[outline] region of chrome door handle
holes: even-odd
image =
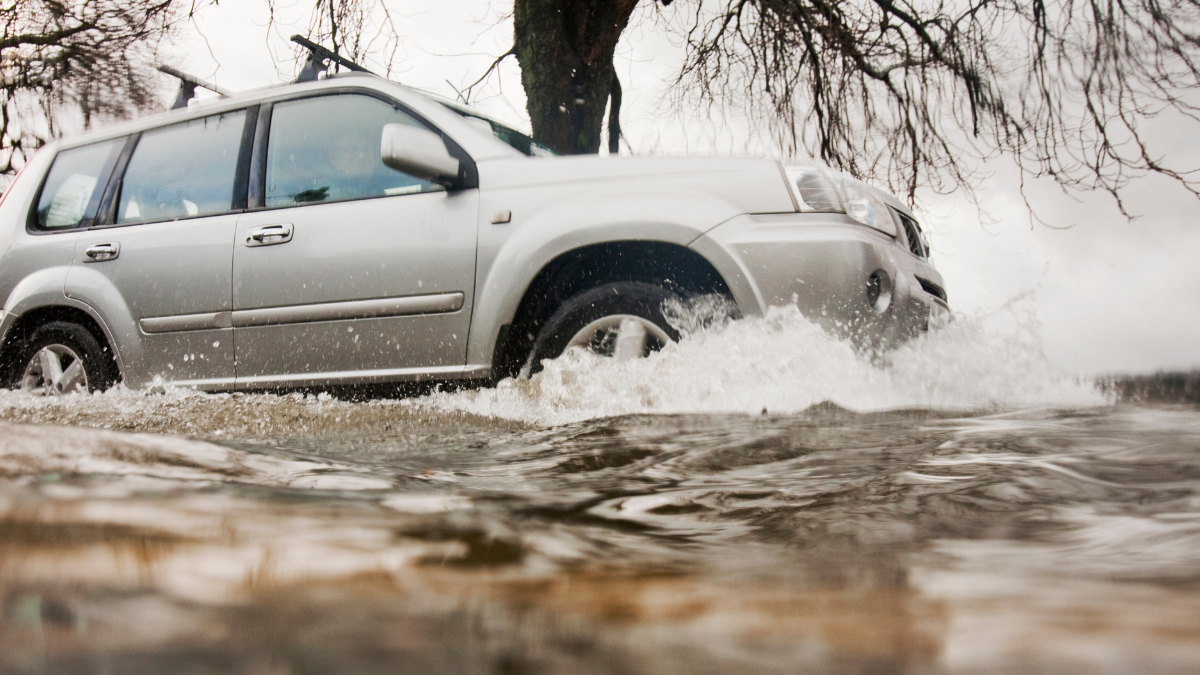
[[[119,256],[120,248],[120,244],[115,242],[90,245],[86,248],[84,262],[98,262],[112,260]]]
[[[245,244],[250,247],[273,245],[285,243],[292,239],[293,231],[293,225],[289,223],[282,223],[262,227],[251,231],[247,237]]]

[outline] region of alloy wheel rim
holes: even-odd
[[[76,352],[69,347],[59,344],[50,344],[37,351],[31,358],[24,371],[21,382],[21,390],[35,394],[57,396],[78,391],[88,391],[87,374],[82,360]]]
[[[576,333],[568,343],[567,348],[580,347],[598,355],[612,357],[619,361],[623,361],[647,356],[650,352],[660,349],[673,341],[658,325],[644,318],[633,315],[620,314],[603,317],[588,324]]]

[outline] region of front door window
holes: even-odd
[[[363,95],[334,95],[279,103],[274,106],[268,145],[266,207],[279,207],[389,196],[443,190],[441,186],[418,179],[384,165],[381,160],[381,141],[383,126],[390,123],[401,123],[426,128],[410,115],[377,98]]]

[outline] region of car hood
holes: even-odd
[[[600,191],[623,190],[638,191],[661,190],[679,193],[693,192],[727,201],[744,213],[778,213],[795,211],[779,162],[767,159],[704,157],[622,157],[583,155],[535,158],[506,158],[479,162],[480,190],[485,191],[536,188],[586,186]]]

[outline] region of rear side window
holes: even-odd
[[[278,103],[273,110],[268,146],[265,206],[274,207],[398,195],[440,190],[440,186],[418,179],[384,165],[381,159],[382,126],[391,123],[402,123],[425,129],[415,118],[374,97],[359,95],[333,95]]]
[[[124,138],[61,151],[56,157],[41,192],[36,210],[36,229],[51,231],[69,229],[91,224],[83,222],[94,218],[109,175],[125,142]]]
[[[149,131],[143,133],[130,160],[122,181],[116,221],[120,224],[161,221],[223,213],[232,210],[238,158],[246,116],[245,110],[207,117]]]

